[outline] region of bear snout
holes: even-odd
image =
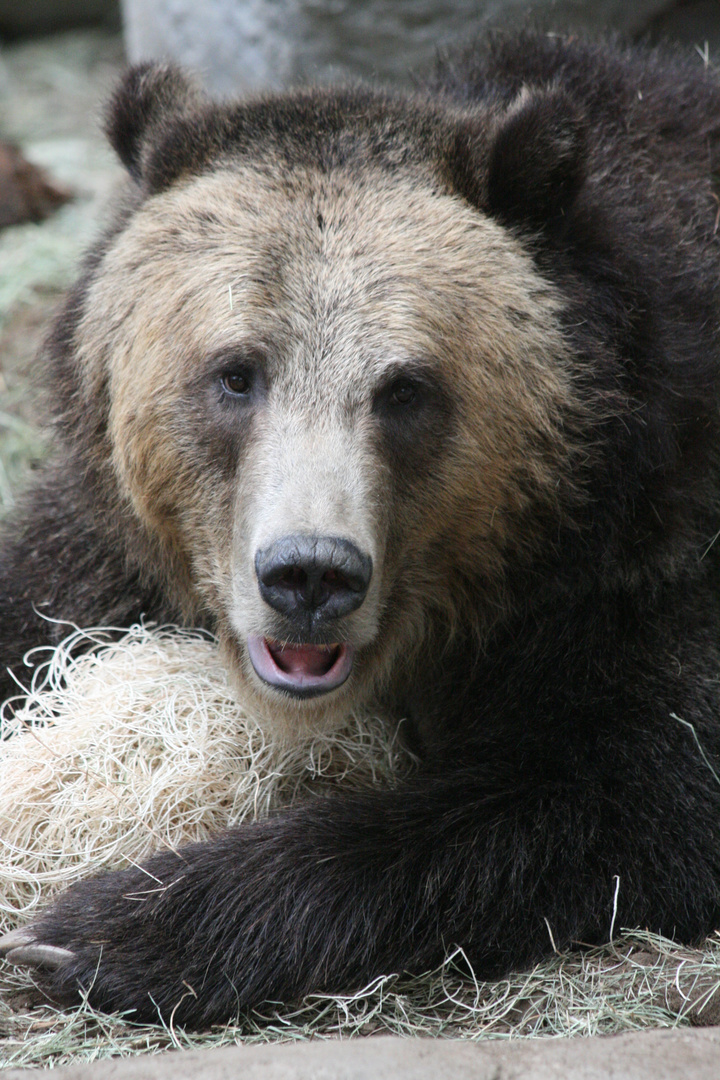
[[[362,552],[352,541],[343,538],[308,535],[288,535],[277,540],[268,547],[256,552],[255,567],[260,593],[266,603],[300,628],[307,626],[309,618],[313,625],[339,619],[360,607],[365,599],[372,576],[372,557]]]
[[[266,603],[284,617],[287,628],[282,640],[255,635],[247,637],[248,655],[256,674],[267,685],[297,698],[316,697],[337,689],[346,682],[353,668],[355,651],[338,622],[363,604],[371,581],[373,566],[371,555],[363,553],[351,540],[329,536],[294,534],[282,537],[255,553],[255,567],[260,594]]]

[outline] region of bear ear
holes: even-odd
[[[487,198],[489,212],[507,223],[528,223],[540,227],[548,225],[568,208],[579,191],[585,177],[586,145],[585,124],[572,101],[563,90],[557,88],[538,91],[523,90],[501,121],[492,140],[488,159]]]
[[[140,183],[143,179],[144,167],[152,145],[160,139],[173,121],[185,115],[205,100],[202,90],[184,71],[171,63],[146,63],[133,66],[126,72],[109,103],[105,119],[105,131],[112,146],[132,176]]]
[[[488,132],[472,117],[465,120],[457,130],[450,151],[448,164],[455,189],[474,206],[508,224],[528,224],[535,228],[549,228],[572,203],[584,180],[587,142],[584,120],[566,93],[558,88],[528,90],[524,89]]]

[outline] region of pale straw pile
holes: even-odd
[[[151,850],[194,840],[341,782],[343,786],[391,783],[413,767],[391,726],[372,716],[350,716],[340,732],[308,738],[291,749],[272,743],[232,695],[214,640],[197,633],[137,626],[120,636],[109,631],[74,632],[56,651],[28,658],[37,664],[27,670],[29,695],[3,709],[0,749],[0,929],[7,930],[31,918],[40,902],[83,876],[142,860]],[[701,949],[682,948],[645,932],[618,933],[609,945],[559,954],[533,969],[492,983],[479,982],[458,950],[452,950],[442,967],[415,978],[390,971],[347,997],[313,995],[299,1003],[268,1006],[202,1033],[132,1023],[131,1017],[99,1015],[86,1002],[75,1009],[57,1010],[37,995],[31,973],[0,963],[0,1066],[48,1066],[185,1047],[208,1047],[231,1043],[356,1036],[383,1033],[478,1039],[604,1034],[652,1026],[720,1023],[720,939],[714,937]]]
[[[27,697],[4,704],[0,726],[0,933],[27,919],[48,896],[90,874],[140,861],[153,850],[207,838],[220,830],[336,784],[359,786],[390,780],[409,768],[409,757],[401,751],[396,732],[376,717],[349,715],[345,724],[331,735],[310,735],[289,747],[272,741],[232,694],[215,642],[206,635],[174,628],[151,629],[137,625],[115,641],[108,630],[76,631],[55,650],[37,650],[27,658],[37,664],[29,677]]]

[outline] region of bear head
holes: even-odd
[[[187,608],[209,612],[242,693],[276,720],[330,724],[355,703],[380,700],[402,671],[438,658],[458,630],[480,640],[506,603],[508,567],[529,566],[569,511],[576,451],[572,431],[582,410],[574,360],[559,322],[565,301],[532,259],[533,236],[557,228],[583,182],[583,125],[559,91],[523,92],[510,104],[469,110],[428,97],[402,98],[366,89],[310,90],[226,105],[211,104],[178,69],[159,65],[133,68],[113,99],[107,123],[110,140],[130,173],[127,193],[114,225],[94,255],[75,299],[65,419],[107,492],[153,548],[156,567]]]

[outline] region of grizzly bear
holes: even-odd
[[[140,66],[128,72],[108,111],[109,138],[128,170],[127,189],[57,321],[46,349],[57,449],[6,532],[0,553],[2,664],[16,669],[26,651],[66,634],[67,624],[125,626],[142,617],[213,629],[239,691],[290,737],[302,725],[332,725],[352,707],[375,708],[403,723],[422,767],[392,787],[329,796],[68,890],[32,926],[7,934],[1,947],[12,962],[36,964],[48,993],[60,1001],[84,988],[95,1006],[200,1026],[263,1002],[357,988],[380,973],[427,970],[458,944],[483,980],[535,962],[555,947],[607,940],[612,927],[644,927],[689,943],[720,927],[720,116],[720,79],[697,59],[557,37],[499,37],[441,65],[433,81],[409,95],[367,88],[312,89],[215,105],[172,65]]]

